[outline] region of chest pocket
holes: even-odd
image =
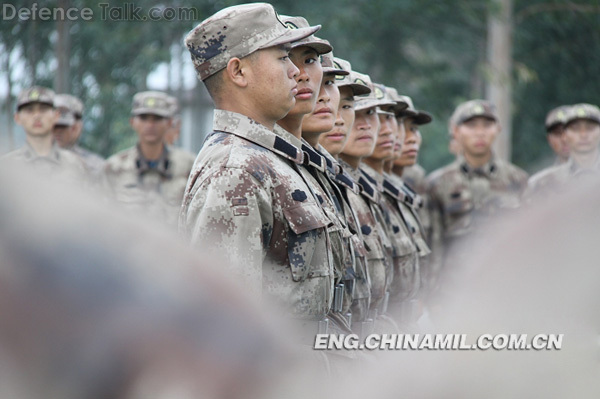
[[[326,228],[331,225],[331,221],[325,216],[319,206],[313,202],[303,202],[283,210],[283,213],[288,223],[290,228],[288,232],[288,255],[293,281],[302,281],[308,278],[321,277],[331,275],[330,266],[329,251],[327,247]]]
[[[444,203],[444,211],[446,227],[446,232],[448,235],[463,234],[472,224],[474,205],[473,199],[468,190],[461,190],[463,191],[452,192]]]

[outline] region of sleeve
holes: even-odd
[[[221,168],[218,172],[201,181],[196,181],[192,188],[189,203],[184,205],[181,217],[182,230],[191,240],[192,245],[208,256],[215,256],[225,261],[229,269],[254,293],[258,295],[262,290],[262,269],[268,237],[263,232],[270,231],[273,224],[273,215],[269,189],[260,184],[248,171],[238,168]]]
[[[431,250],[432,252],[429,259],[430,283],[430,289],[435,290],[441,269],[443,264],[444,250],[443,235],[444,231],[442,211],[442,206],[436,193],[435,185],[428,181],[427,189],[428,203],[428,208],[431,227],[430,236]]]

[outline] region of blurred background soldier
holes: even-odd
[[[599,149],[600,141],[600,110],[597,106],[583,103],[570,106],[562,110],[564,116],[562,120],[564,124],[564,137],[566,144],[570,150],[570,157],[568,161],[557,166],[546,169],[533,176],[528,183],[527,197],[543,198],[546,194],[552,194],[564,189],[566,184],[583,176],[597,178],[600,171]]]
[[[16,123],[22,126],[26,134],[26,141],[24,146],[3,156],[1,160],[19,163],[23,166],[31,167],[47,175],[58,176],[68,179],[81,181],[84,177],[84,167],[82,161],[73,153],[60,148],[53,139],[52,132],[55,124],[59,119],[65,123],[74,123],[74,117],[68,109],[63,109],[59,112],[54,106],[55,94],[51,89],[35,86],[22,91],[17,98],[17,111],[14,117]]]
[[[527,183],[527,174],[519,168],[494,156],[491,146],[501,130],[494,106],[486,100],[472,100],[458,105],[451,118],[454,138],[458,141],[462,149],[462,154],[452,163],[431,173],[428,179],[428,188],[432,225],[432,255],[431,264],[432,278],[442,267],[447,268],[447,273],[452,273],[453,263],[460,263],[463,256],[468,254],[449,253],[453,243],[468,236],[488,219],[504,211],[517,208],[520,203],[520,197]]]
[[[98,182],[103,171],[104,163],[104,159],[99,155],[81,147],[78,143],[82,133],[83,123],[82,119],[84,108],[82,101],[76,97],[68,94],[57,94],[55,97],[55,105],[61,113],[74,115],[71,122],[71,117],[65,118],[61,117],[54,127],[53,134],[54,138],[60,147],[64,149],[71,150],[81,158],[85,166],[89,176]]]
[[[165,136],[170,125],[171,109],[166,93],[154,91],[146,91],[135,94],[133,101],[130,123],[138,138],[137,145],[113,155],[106,161],[105,172],[105,183],[111,194],[119,202],[127,206],[146,212],[148,216],[156,218],[172,226],[176,226],[179,211],[186,183],[194,161],[193,155],[181,150],[168,146],[165,142]]]
[[[545,121],[545,125],[548,143],[555,155],[554,166],[567,162],[569,158],[569,148],[564,133],[564,128],[566,113],[568,106],[564,105],[551,110],[548,114]]]

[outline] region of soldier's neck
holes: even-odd
[[[491,150],[488,154],[481,156],[474,156],[465,152],[463,152],[463,156],[468,164],[471,168],[476,169],[482,167],[488,163],[491,159],[492,157],[492,153]]]
[[[339,157],[354,169],[358,169],[359,165],[360,165],[361,159],[360,157],[355,157],[348,155],[344,153],[339,153]]]
[[[27,142],[36,153],[37,155],[41,156],[45,156],[49,155],[52,149],[53,143],[53,138],[51,133],[44,135],[27,135],[26,138]]]
[[[322,133],[320,131],[319,133],[309,132],[304,131],[303,133],[302,131],[302,136],[313,148],[317,148],[317,147],[319,143],[319,139]]]
[[[160,158],[163,152],[164,146],[163,142],[150,143],[146,143],[140,142],[139,144],[140,150],[145,159],[152,160],[156,160]]]
[[[297,138],[300,139],[302,138],[302,120],[305,114],[291,115],[288,114],[284,119],[278,121],[277,124],[289,132]]]
[[[370,158],[364,158],[362,161],[380,174],[384,174],[384,165],[385,161],[383,160],[376,159]]]
[[[403,173],[404,167],[405,166],[396,165],[394,164],[392,168],[392,173],[396,174],[396,175],[401,177]]]
[[[392,170],[394,165],[393,160],[389,160],[384,162],[384,166],[383,168],[386,173],[392,173]]]
[[[592,168],[596,163],[598,159],[599,154],[599,150],[597,148],[595,151],[588,153],[578,153],[572,152],[573,159],[578,166],[582,168]]]

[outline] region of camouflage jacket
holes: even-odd
[[[93,178],[99,181],[104,169],[105,161],[102,157],[77,145],[76,145],[69,149],[81,158],[89,175]]]
[[[22,147],[2,156],[2,161],[14,162],[23,166],[32,168],[37,173],[60,178],[72,183],[79,183],[84,182],[87,177],[84,165],[79,157],[67,150],[62,149],[54,141],[50,153],[46,156],[39,156],[27,141]]]
[[[401,178],[405,185],[416,192],[422,198],[423,205],[417,209],[421,224],[424,231],[424,239],[429,243],[431,231],[431,223],[429,211],[429,201],[427,193],[426,172],[418,163],[410,167],[404,168]]]
[[[528,201],[534,198],[539,198],[556,193],[565,187],[568,183],[577,181],[582,177],[590,174],[597,175],[600,171],[600,157],[591,168],[583,168],[576,163],[571,157],[566,163],[560,164],[545,169],[535,174],[528,180],[527,189],[524,196]]]
[[[314,187],[310,186],[299,169],[304,160],[302,150],[287,140],[247,117],[233,112],[214,110],[214,132],[208,136],[197,158],[188,182],[179,221],[180,231],[188,237],[194,246],[205,249],[212,248],[222,252],[250,291],[272,300],[281,305],[295,317],[315,320],[323,317],[330,311],[333,294],[333,265],[327,228],[333,224],[313,194]]]
[[[431,239],[435,268],[439,270],[449,244],[456,239],[466,236],[477,227],[496,215],[517,208],[520,204],[520,198],[525,188],[528,176],[526,172],[515,166],[494,157],[486,165],[476,170],[470,167],[462,157],[458,157],[454,162],[431,173],[427,180],[432,228],[432,235]]]
[[[323,157],[326,163],[326,172],[323,176],[326,180],[325,184],[330,186],[333,194],[340,206],[340,214],[346,221],[350,235],[346,243],[353,260],[351,269],[347,268],[343,278],[349,302],[348,310],[351,310],[351,321],[363,321],[368,315],[370,296],[370,286],[367,262],[367,251],[364,244],[364,239],[357,213],[353,208],[349,200],[350,195],[359,195],[361,186],[344,170],[338,161],[321,146],[316,149]]]
[[[165,146],[161,158],[156,161],[148,161],[140,152],[138,145],[120,152],[112,156],[106,161],[104,169],[104,184],[115,199],[120,203],[131,209],[137,210],[161,222],[165,222],[169,225],[176,226],[185,187],[188,178],[194,161],[193,155],[178,149]]]

